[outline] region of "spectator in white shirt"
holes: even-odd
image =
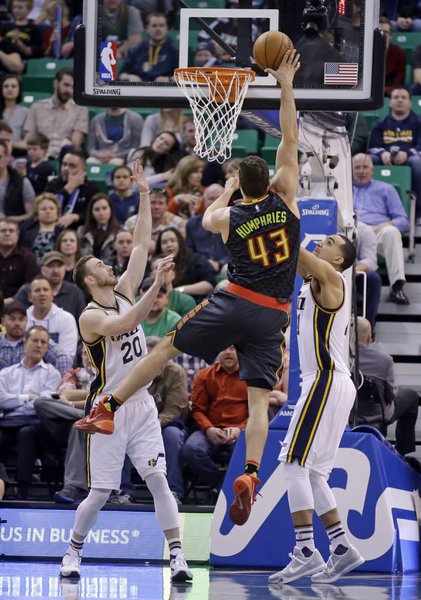
[[[16,478],[19,486],[19,499],[26,499],[37,451],[34,436],[30,433],[38,422],[33,401],[56,391],[61,381],[61,375],[53,366],[44,362],[43,358],[48,348],[49,338],[48,331],[42,326],[32,326],[25,332],[25,353],[22,361],[15,365],[0,370],[0,450],[9,449],[17,446],[18,461]]]
[[[78,334],[77,326],[75,318],[68,312],[55,305],[53,301],[53,295],[50,283],[44,275],[37,275],[30,284],[29,299],[32,304],[27,311],[28,322],[27,327],[29,328],[33,325],[41,325],[46,328],[50,336],[59,346],[63,350],[69,354],[74,359],[77,350]]]

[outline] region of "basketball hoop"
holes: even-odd
[[[196,128],[196,145],[193,150],[199,157],[222,163],[231,156],[231,147],[236,127],[237,120],[249,85],[255,78],[255,74],[252,70],[223,67],[213,67],[205,68],[187,67],[185,68],[177,68],[174,73],[176,83],[188,100],[193,114],[193,118]]]

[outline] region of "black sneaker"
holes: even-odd
[[[53,500],[57,503],[65,503],[69,504],[77,502],[83,500],[87,496],[87,492],[83,489],[72,486],[67,486],[58,491],[54,493]]]
[[[409,299],[408,298],[404,292],[403,289],[393,290],[393,288],[390,292],[388,300],[391,302],[402,305],[409,305],[410,303]]]

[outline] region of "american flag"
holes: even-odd
[[[324,63],[324,85],[347,85],[352,86],[358,84],[358,63]]]

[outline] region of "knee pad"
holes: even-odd
[[[299,465],[297,461],[292,462],[294,463],[285,463],[284,470],[284,477],[286,482],[288,493],[288,500],[291,513],[293,513],[304,510],[314,510],[314,502],[310,480],[310,474],[308,469]]]
[[[179,519],[177,503],[168,485],[167,479],[163,473],[157,472],[145,476],[145,482],[153,497],[157,519],[163,531],[180,527],[179,526]]]
[[[319,516],[324,514],[337,507],[337,503],[332,491],[327,482],[327,478],[320,474],[314,471],[310,471],[310,481],[314,502],[314,507],[317,515]]]

